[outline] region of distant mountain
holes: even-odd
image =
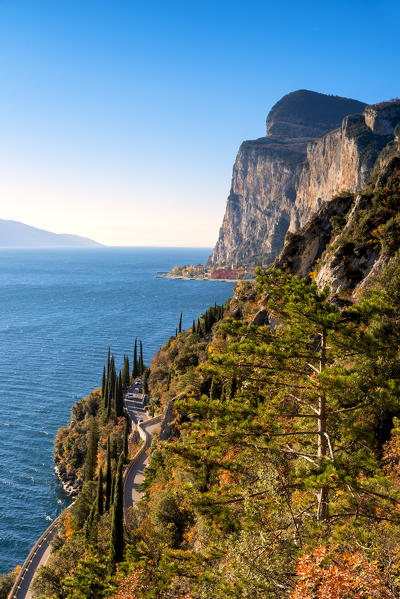
[[[103,245],[88,238],[67,234],[57,234],[30,226],[20,222],[0,219],[0,247],[5,248],[58,248],[99,247]]]

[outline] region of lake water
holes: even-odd
[[[194,318],[216,301],[221,304],[232,295],[233,283],[173,280],[156,277],[157,271],[169,270],[174,264],[204,263],[211,250],[205,249],[113,248],[78,250],[0,250],[0,572],[6,572],[23,562],[34,542],[68,502],[53,471],[53,440],[58,428],[68,422],[71,405],[101,383],[101,375],[109,343],[120,368],[124,352],[131,358],[135,336],[142,338],[146,364],[175,331],[182,310],[184,328],[190,327]]]

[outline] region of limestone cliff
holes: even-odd
[[[208,261],[209,265],[236,263],[243,264],[270,264],[283,246],[285,235],[288,229],[293,232],[305,224],[324,202],[330,200],[336,193],[355,192],[363,187],[380,152],[393,138],[393,128],[400,119],[400,103],[390,102],[368,107],[364,104],[355,100],[301,90],[284,96],[272,109],[267,118],[267,136],[257,140],[244,142],[240,147],[233,170],[231,191],[228,198],[226,211],[216,246]]]
[[[290,230],[294,231],[306,223],[309,218],[319,207],[323,202],[328,201],[337,193],[354,192],[361,189],[365,184],[378,155],[381,150],[393,137],[393,126],[390,133],[377,134],[368,126],[367,111],[370,107],[362,114],[344,117],[341,127],[328,133],[321,138],[308,144],[307,149],[307,158],[296,186],[296,198],[291,216]],[[397,109],[399,119],[400,111]]]
[[[324,203],[311,217],[306,224],[294,233],[288,232],[283,249],[275,261],[275,266],[285,271],[303,277],[312,276],[321,289],[327,284],[334,294],[345,292],[349,295],[357,295],[360,289],[368,285],[371,279],[380,272],[382,268],[400,250],[400,138],[396,135],[394,140],[387,145],[378,158],[368,183],[360,192],[339,195]]]

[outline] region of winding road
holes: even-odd
[[[147,450],[150,446],[153,434],[160,428],[161,415],[151,419],[144,406],[144,396],[140,393],[135,393],[133,385],[125,394],[124,403],[132,424],[132,431],[139,423],[138,430],[144,443],[127,467],[124,479],[124,507],[125,511],[141,498],[138,488],[144,478],[144,470],[149,460]],[[33,599],[29,588],[39,566],[47,564],[50,553],[50,544],[57,530],[58,517],[49,526],[32,548],[9,594],[7,599]],[[127,398],[128,393],[131,397]]]
[[[132,429],[141,420],[143,420],[138,427],[139,433],[145,444],[128,466],[125,472],[124,485],[124,509],[125,511],[136,503],[141,498],[141,494],[138,490],[140,485],[144,479],[144,470],[149,461],[149,457],[146,450],[150,447],[153,434],[160,428],[160,423],[161,417],[151,418],[145,409],[143,401],[145,397],[140,394],[134,394],[132,399],[125,399],[125,404],[127,411],[132,423]]]

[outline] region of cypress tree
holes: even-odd
[[[150,369],[148,368],[146,368],[143,374],[143,392],[146,396],[149,392],[148,381],[150,373]]]
[[[111,502],[111,492],[112,482],[111,459],[110,436],[108,434],[107,447],[107,464],[105,484],[106,497],[105,500],[105,511],[109,511]]]
[[[182,313],[181,311],[180,316],[178,329],[178,333],[181,333],[182,331]]]
[[[109,344],[108,349],[107,367],[107,378],[109,377],[110,371],[111,362],[110,353],[110,346]]]
[[[115,420],[118,416],[118,398],[119,394],[118,385],[118,379],[117,377],[114,384],[113,403],[114,408],[114,412]]]
[[[195,333],[196,331],[196,325],[194,320],[193,319],[192,329],[192,333]]]
[[[135,379],[138,375],[138,368],[137,349],[137,338],[136,336],[134,346],[133,361],[132,378]]]
[[[103,489],[103,472],[101,467],[100,470],[98,479],[97,500],[97,511],[99,516],[103,515],[104,510]]]
[[[128,439],[129,433],[128,426],[127,422],[125,422],[124,433],[124,437],[123,452],[127,458],[129,453],[128,448]]]
[[[140,377],[142,375],[144,370],[143,353],[143,347],[141,339],[140,341],[140,348],[139,367],[139,373]]]
[[[97,463],[97,454],[98,436],[94,420],[92,420],[90,424],[89,430],[87,434],[87,448],[85,461],[84,472],[85,482],[93,480],[94,475]]]
[[[209,331],[211,327],[210,328],[209,316],[209,312],[208,309],[205,313],[204,318],[204,329],[206,335]]]
[[[128,356],[124,355],[124,364],[122,372],[122,385],[124,389],[128,388],[129,386],[130,380],[129,361]]]
[[[114,490],[115,488],[116,472],[114,476],[112,476],[111,489],[110,510],[112,508],[114,501]]]
[[[110,372],[110,386],[111,390],[114,388],[116,377],[115,361],[114,356],[111,357]]]
[[[109,421],[111,417],[111,410],[112,400],[109,387],[108,385],[107,390],[107,408],[106,417],[107,421]]]
[[[84,530],[84,534],[87,541],[89,541],[89,540],[91,536],[94,519],[96,507],[94,503],[91,508],[85,523]]]
[[[109,567],[111,575],[115,570],[115,565],[123,560],[124,539],[123,522],[123,473],[124,454],[121,454],[118,465],[114,488],[114,492],[112,514],[111,534]]]
[[[106,379],[105,365],[103,366],[102,383],[102,397],[104,400],[105,395]]]
[[[121,378],[119,376],[116,380],[115,387],[115,413],[117,419],[123,415],[123,394]]]

